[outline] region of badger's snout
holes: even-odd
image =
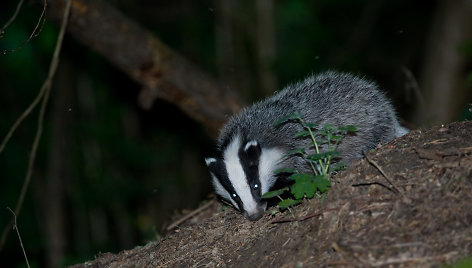
[[[251,221],[256,221],[260,219],[263,216],[267,206],[267,203],[265,202],[259,202],[255,209],[250,211],[246,211],[246,209],[243,213],[244,216]]]

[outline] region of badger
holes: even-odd
[[[260,220],[268,204],[260,197],[279,182],[288,181],[282,174],[275,175],[274,170],[281,168],[295,168],[301,172],[310,172],[310,165],[300,157],[284,157],[285,153],[296,148],[306,148],[309,143],[306,139],[294,137],[296,133],[303,130],[300,123],[290,121],[277,127],[273,124],[281,118],[298,111],[305,122],[310,122],[321,126],[328,124],[335,126],[353,125],[358,130],[352,135],[346,135],[338,145],[339,160],[344,162],[346,166],[363,156],[363,152],[373,149],[380,143],[386,143],[409,132],[406,128],[400,126],[394,109],[390,101],[374,82],[346,73],[330,71],[316,75],[312,75],[300,82],[289,85],[275,95],[245,108],[238,114],[232,116],[220,132],[217,142],[217,152],[215,157],[206,158],[205,162],[209,169],[215,191],[220,197],[228,201],[247,218],[252,221]]]

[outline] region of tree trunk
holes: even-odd
[[[234,6],[236,1],[232,0],[216,0],[215,3],[216,7],[215,14],[216,14],[215,21],[215,28],[217,63],[219,75],[224,82],[232,86],[236,85],[235,72],[235,66],[236,62],[234,44],[234,35],[232,17]]]
[[[470,90],[466,85],[466,64],[465,57],[461,55],[460,46],[472,37],[472,2],[465,0],[443,0],[439,2],[432,24],[428,40],[429,48],[426,49],[420,82],[425,102],[424,108],[418,105],[414,120],[417,125],[426,126],[441,124],[457,120],[460,111],[466,104],[471,95]]]
[[[52,118],[52,127],[50,139],[50,146],[48,162],[48,169],[44,184],[45,191],[41,196],[43,203],[42,211],[45,231],[44,232],[47,243],[46,251],[48,267],[60,267],[66,245],[65,220],[65,190],[66,181],[68,177],[70,164],[67,157],[68,144],[71,143],[69,122],[71,121],[70,112],[72,97],[72,84],[69,78],[71,71],[67,62],[62,61],[59,73],[53,96],[53,107],[51,112]]]
[[[256,0],[257,22],[257,41],[258,61],[259,77],[262,91],[266,96],[269,95],[275,91],[277,87],[277,80],[273,71],[273,67],[276,57],[276,37],[275,30],[274,7],[274,0]]]
[[[240,0],[215,0],[216,10],[215,30],[216,34],[216,45],[218,66],[220,75],[228,88],[243,95],[247,99],[251,99],[255,96],[254,83],[250,62],[251,62],[247,45],[251,40],[252,36],[248,36],[248,32],[252,32],[247,28],[253,26],[247,21],[252,19],[250,15],[242,17],[238,14],[245,13],[249,13],[248,3]]]

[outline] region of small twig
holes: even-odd
[[[175,221],[166,228],[167,231],[169,231],[176,227],[190,218],[204,210],[211,206],[214,202],[216,200],[212,199],[204,205],[200,207],[185,215],[179,219]]]
[[[342,260],[340,261],[330,261],[326,262],[326,265],[329,267],[333,266],[348,267],[353,267],[357,265],[354,265],[353,261]]]
[[[25,0],[20,0],[13,15],[12,16],[4,25],[0,30],[0,38],[3,37],[3,33],[4,33],[6,28],[15,20],[24,1]]]
[[[472,152],[472,146],[468,147],[464,147],[460,148],[457,149],[462,153],[465,153]]]
[[[367,211],[376,209],[385,207],[386,206],[390,206],[393,204],[390,202],[381,202],[379,203],[373,203],[365,205],[362,206],[356,209],[356,212],[362,212],[367,210]]]
[[[403,198],[406,203],[410,203],[411,201],[410,199],[406,197],[400,189],[395,185],[387,174],[383,171],[382,167],[369,157],[368,154],[364,154],[367,161],[376,168],[384,177],[387,181],[389,183],[390,183],[397,193],[401,194]]]
[[[383,171],[382,167],[369,157],[368,154],[365,154],[365,157],[368,162],[376,168],[378,169],[378,170],[385,178],[394,188],[397,193],[399,193],[401,192],[392,181],[387,174]]]
[[[294,216],[294,212],[289,208],[291,207],[287,207],[287,209],[292,216]],[[284,201],[284,199],[279,195],[276,196],[278,197],[280,201]]]
[[[288,218],[282,218],[273,220],[269,223],[273,224],[278,223],[292,222],[297,221],[301,221],[317,216],[322,214],[326,212],[332,211],[336,211],[340,209],[339,207],[335,207],[337,208],[333,208],[325,209],[311,214],[305,215],[307,216]]]
[[[42,99],[42,102],[38,118],[38,126],[29,157],[27,174],[26,175],[15,210],[15,214],[19,215],[29,184],[30,184],[33,167],[40,138],[42,133],[45,111],[48,101],[53,78],[57,69],[59,61],[59,56],[71,8],[71,0],[67,0],[63,18],[51,63],[47,79],[45,80],[37,97],[33,103],[38,102]],[[15,123],[2,144],[0,148],[0,153],[14,130],[28,114],[26,112],[34,107],[32,104]],[[2,251],[5,241],[10,229],[14,222],[12,219],[3,231],[0,241],[0,251]]]
[[[30,41],[34,38],[38,36],[42,29],[46,20],[45,16],[47,8],[47,2],[48,1],[44,0],[43,9],[41,14],[35,27],[29,37],[18,46],[16,48],[3,50],[4,55],[8,53],[14,52],[20,49]],[[12,22],[8,22],[8,24],[10,23]],[[4,28],[2,28],[3,32]],[[16,13],[15,16],[16,18]]]
[[[0,155],[1,153],[11,137],[18,127],[37,105],[43,96],[46,90],[45,86],[46,82],[45,82],[38,95],[34,101],[30,105],[17,120],[11,128],[2,142],[0,146]],[[44,0],[43,10],[37,25],[36,25],[35,29],[28,40],[27,40],[21,45],[15,49],[9,51],[5,50],[3,52],[4,55],[8,52],[12,52],[18,49],[28,42],[32,37],[38,27],[38,26],[46,11],[47,4],[46,0]],[[0,32],[2,35],[3,30],[12,22],[8,21],[3,27]],[[22,0],[17,7],[18,12],[23,1]],[[11,20],[16,17],[16,11]]]
[[[420,108],[423,109],[425,108],[425,101],[418,83],[412,72],[407,68],[403,66],[402,69],[409,83],[408,82],[407,87],[412,88],[414,92],[418,101]]]
[[[291,237],[290,237],[286,240],[287,241],[283,243],[285,244],[282,244],[281,248],[284,248],[288,243],[291,239]]]
[[[233,204],[229,202],[224,199],[221,199],[220,201],[225,204],[229,207],[232,207],[237,210],[237,209]]]
[[[395,191],[392,188],[382,183],[378,182],[363,182],[354,184],[350,185],[353,187],[363,186],[378,185],[383,187],[391,191]]]
[[[18,237],[26,262],[28,268],[30,267],[27,256],[26,251],[25,251],[19,231],[17,224],[17,218],[15,213],[8,207],[6,208],[12,213],[14,218],[14,222],[13,229],[16,230]]]
[[[369,261],[365,261],[372,267],[381,267],[388,266],[399,265],[407,263],[414,263],[418,264],[423,263],[430,263],[433,261],[444,261],[449,259],[453,256],[458,254],[458,252],[456,251],[452,251],[450,252],[436,256],[428,256],[408,257],[402,256],[396,257],[392,257],[385,259],[387,260]]]
[[[439,139],[424,143],[423,146],[431,144],[433,144],[433,145],[446,143],[446,142],[450,140],[443,138],[441,139]]]

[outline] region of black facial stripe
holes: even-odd
[[[261,198],[261,185],[259,175],[259,168],[260,148],[258,144],[257,148],[258,152],[245,152],[244,148],[247,142],[242,144],[242,145],[238,153],[240,163],[246,175],[247,182],[251,189],[251,193],[255,200],[259,202]],[[258,186],[255,190],[253,187],[256,183]]]
[[[239,210],[243,209],[243,205],[241,200],[239,196],[233,197],[233,193],[236,193],[229,179],[227,171],[225,167],[225,164],[223,160],[217,158],[216,162],[212,162],[209,166],[210,171],[211,171],[223,187],[229,194],[231,199],[233,199],[237,205]]]

